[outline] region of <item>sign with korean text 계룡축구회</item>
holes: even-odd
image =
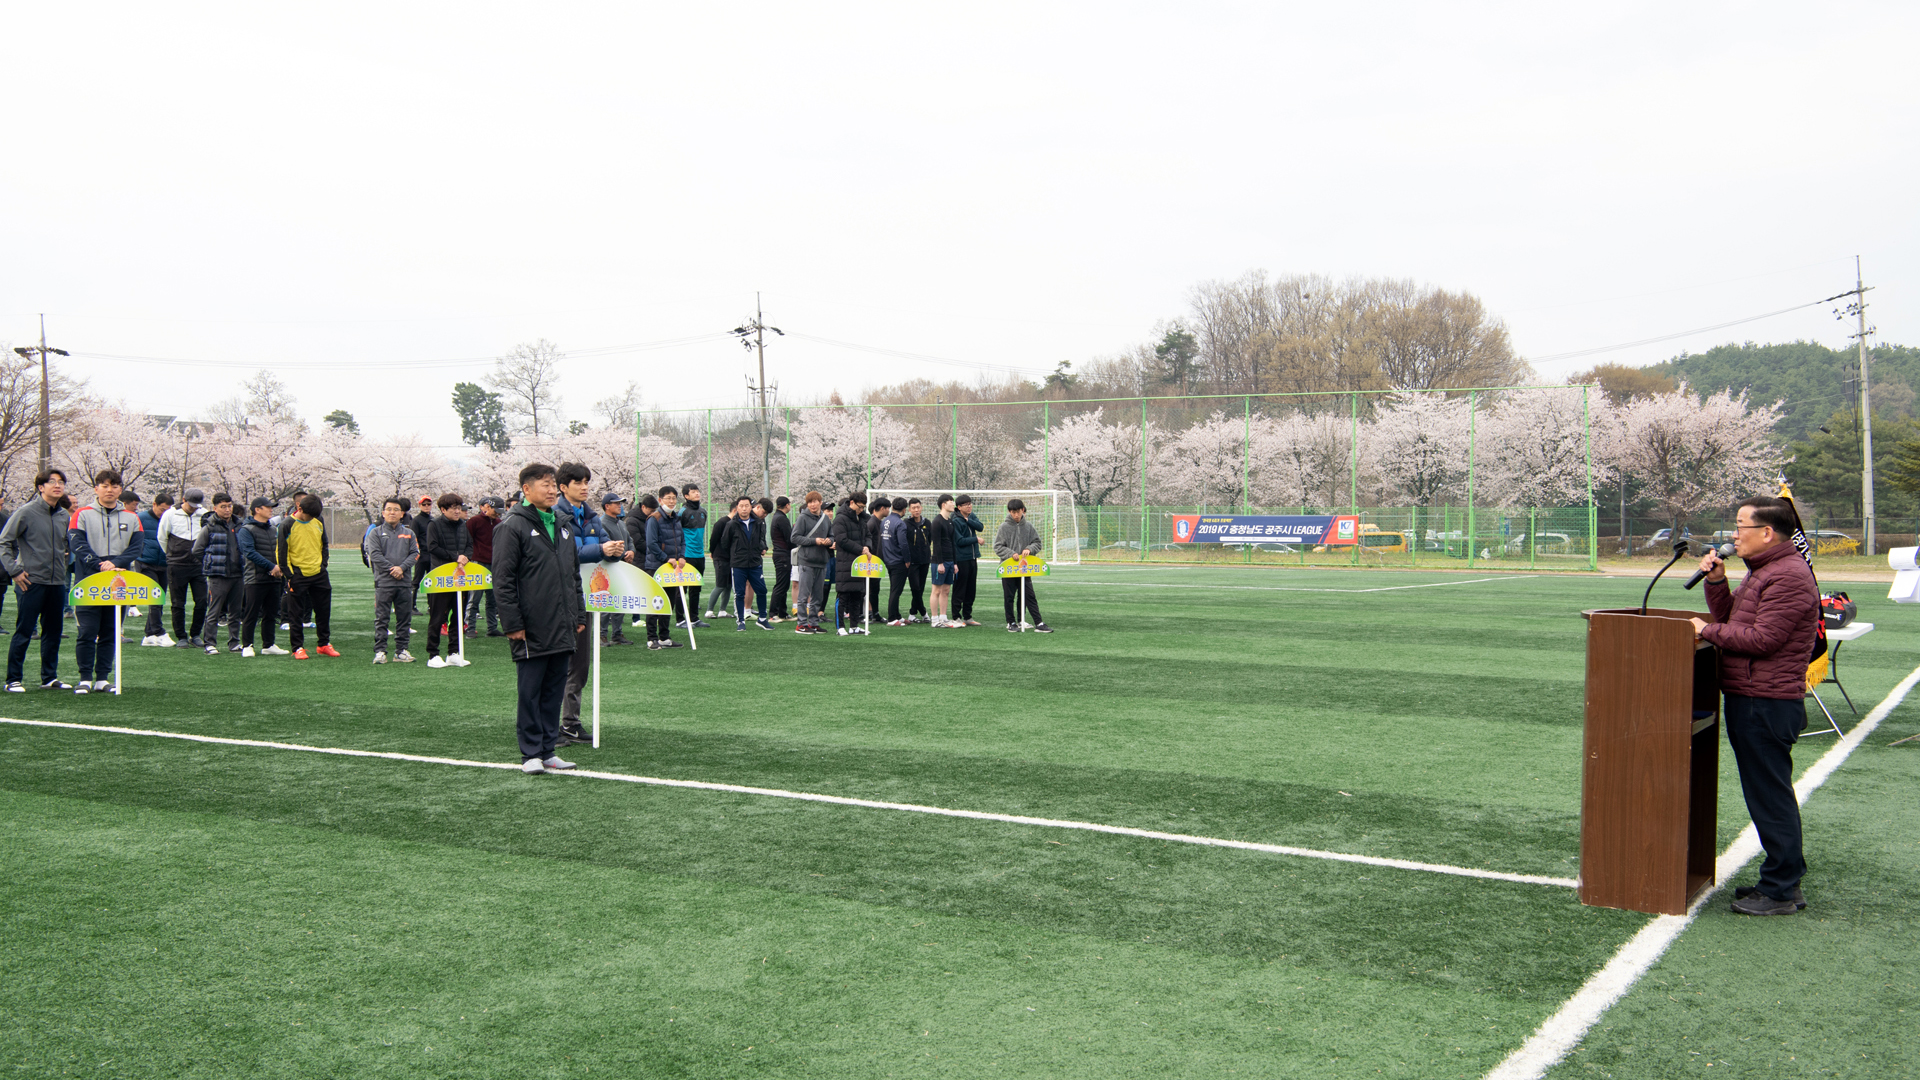
[[[75,582],[70,591],[71,603],[80,606],[116,606],[162,604],[165,600],[165,591],[153,578],[128,570],[116,570],[95,573]]]
[[[1350,515],[1174,515],[1172,519],[1172,538],[1175,543],[1283,543],[1301,545],[1353,545],[1359,541],[1359,517]]]
[[[456,562],[449,562],[431,570],[422,582],[425,591],[429,593],[461,592],[491,589],[493,584],[490,572],[484,565],[470,561],[464,569]]]
[[[586,611],[638,615],[658,615],[668,611],[668,600],[663,588],[653,576],[633,565],[619,560],[584,565],[583,570],[591,569],[584,575],[582,584]]]

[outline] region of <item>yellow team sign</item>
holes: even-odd
[[[858,578],[879,578],[885,576],[885,568],[882,560],[872,555],[863,555],[854,559],[851,568],[851,575]]]
[[[1049,575],[1048,565],[1037,556],[1029,555],[1020,555],[1009,558],[1000,564],[998,575],[1001,578],[1026,578]]]
[[[132,570],[116,570],[94,573],[76,582],[70,591],[71,603],[82,606],[118,606],[160,604],[165,601],[165,590],[152,578]]]
[[[698,570],[691,563],[683,563],[677,570],[672,563],[665,563],[651,573],[651,577],[661,588],[692,587],[701,585],[702,579]]]
[[[637,615],[657,615],[667,613],[668,601],[663,589],[656,579],[637,567],[622,561],[608,561],[595,564],[583,581],[583,597],[587,611],[592,612]]]
[[[493,584],[490,572],[485,566],[475,562],[469,562],[464,569],[456,562],[449,562],[430,571],[423,581],[424,590],[429,593],[459,592],[491,589]]]

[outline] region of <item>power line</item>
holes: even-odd
[[[1796,305],[1789,308],[1712,325],[1613,345],[1527,358],[1533,362],[1542,363],[1581,357],[1663,342],[1752,322],[1828,303],[1832,298]]]
[[[1022,368],[1011,365],[968,361],[847,342],[792,331],[789,336],[835,347],[942,365],[992,371],[1004,371],[1045,377],[1046,372]]]
[[[71,354],[80,358],[169,366],[295,369],[379,369],[383,370],[448,368],[493,363],[499,356],[430,359],[241,361],[97,353],[78,351]],[[682,347],[726,338],[726,333],[705,333],[676,339],[569,350],[563,353],[564,359],[595,357]]]

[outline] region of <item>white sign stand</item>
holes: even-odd
[[[1026,632],[1030,627],[1027,618],[1028,609],[1026,604],[1028,583],[1030,579],[1023,575],[1020,581],[1021,587],[1019,601],[1021,606],[1018,615],[1018,625],[1021,632]]]
[[[464,592],[456,592],[456,624],[453,631],[457,637],[457,646],[458,654],[462,662],[461,666],[466,666],[466,659],[464,653]]]
[[[681,610],[685,613],[690,646],[693,650],[697,652],[697,642],[694,630],[694,624],[696,613],[687,610],[685,586],[679,586],[678,591]]]
[[[592,746],[596,749],[600,747],[600,732],[601,640],[600,636],[602,613],[595,610],[592,614],[592,725]]]
[[[122,620],[124,609],[121,605],[114,605],[115,617],[115,676],[114,693],[117,697],[122,691],[122,666],[123,634]]]

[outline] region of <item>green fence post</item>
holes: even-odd
[[[1042,428],[1043,442],[1043,489],[1050,490],[1050,405],[1043,402],[1043,424]]]
[[[1535,569],[1537,561],[1537,508],[1529,507],[1529,532],[1526,540],[1529,554],[1529,569]]]
[[[791,500],[793,494],[791,476],[792,430],[793,424],[791,408],[783,408],[783,417],[785,429],[785,492]]]
[[[866,407],[867,419],[867,444],[865,470],[862,487],[871,488],[872,482],[873,450],[873,408],[871,404]]]
[[[1583,405],[1583,421],[1586,461],[1589,570],[1597,571],[1597,509],[1594,498],[1593,454],[1590,403],[1590,387],[1584,383],[1582,387]]]
[[[955,403],[953,407],[953,418],[951,436],[950,475],[950,489],[958,489],[957,472],[959,404]]]
[[[1469,471],[1467,492],[1465,552],[1470,567],[1475,556],[1473,548],[1477,541],[1475,533],[1476,527],[1475,499],[1476,462],[1477,396],[1477,391],[1469,391]]]
[[[1351,445],[1350,464],[1350,512],[1357,517],[1357,479],[1359,454],[1358,437],[1358,392],[1354,391],[1350,393],[1350,441]],[[1356,543],[1352,546],[1351,564],[1357,566],[1359,561],[1360,544],[1356,535]]]
[[[702,491],[703,495],[712,488],[713,434],[713,411],[710,407],[706,412],[706,458],[704,480]]]
[[[1139,467],[1139,492],[1141,519],[1139,562],[1146,561],[1149,538],[1149,514],[1147,500],[1147,460],[1148,444],[1147,435],[1148,413],[1147,399],[1143,397],[1140,399],[1141,411]]]

